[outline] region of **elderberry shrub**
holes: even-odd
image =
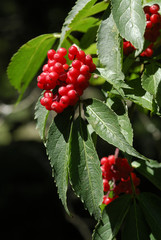
[[[127,159],[125,158],[115,157],[114,155],[110,155],[107,157],[103,157],[101,160],[101,166],[103,181],[103,186],[105,195],[104,195],[103,199],[103,203],[107,205],[108,204],[114,200],[119,197],[119,195],[124,193],[127,194],[133,194],[134,192],[137,194],[139,193],[139,189],[136,187],[140,184],[140,180],[133,171],[133,169],[129,164]]]
[[[70,105],[75,105],[79,99],[83,92],[89,85],[89,80],[91,76],[91,73],[95,71],[96,67],[90,55],[85,55],[84,51],[80,50],[73,44],[68,50],[68,58],[73,61],[70,67],[67,63],[65,56],[67,55],[67,50],[64,48],[60,48],[56,51],[52,49],[49,50],[47,54],[48,60],[47,64],[43,65],[43,72],[38,76],[37,81],[37,85],[40,89],[45,90],[44,94],[40,101],[41,104],[48,110],[53,110],[58,113],[60,113],[66,108]]]
[[[161,22],[161,15],[157,12],[161,9],[160,8],[158,4],[154,4],[150,6],[145,6],[143,10],[144,10],[145,15],[146,19],[146,27],[144,36],[145,40],[149,41],[150,43],[148,47],[139,55],[142,57],[151,57],[153,54],[153,43],[156,42],[157,38],[160,36]],[[133,45],[128,41],[124,40],[123,45],[123,49],[124,55],[128,55],[132,53],[135,49]]]

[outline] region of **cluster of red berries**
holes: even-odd
[[[153,54],[153,43],[156,41],[160,34],[161,24],[161,15],[157,12],[161,9],[160,8],[158,4],[152,4],[154,5],[144,7],[144,11],[146,18],[146,28],[144,36],[145,40],[149,41],[150,43],[150,44],[140,55],[140,56],[145,57],[151,57]],[[124,40],[123,45],[123,51],[125,55],[128,55],[132,53],[135,49],[133,45],[128,41]]]
[[[43,97],[41,98],[40,103],[45,106],[47,110],[53,110],[58,113],[60,113],[66,108],[70,105],[75,105],[79,98],[83,93],[84,90],[88,87],[91,74],[96,68],[90,55],[86,55],[84,51],[80,50],[73,44],[68,50],[68,57],[72,62],[70,66],[68,65],[65,57],[67,54],[67,50],[64,48],[60,48],[56,51],[52,49],[48,51],[47,55],[48,57],[48,62],[43,67],[43,72],[38,76],[37,81],[37,86],[41,89],[46,90]]]
[[[110,155],[107,157],[103,157],[101,160],[101,166],[103,181],[103,186],[105,195],[104,195],[103,199],[103,203],[107,205],[115,199],[119,197],[119,195],[124,193],[128,194],[132,194],[135,190],[135,193],[139,193],[139,189],[136,187],[140,184],[140,180],[133,171],[133,169],[129,164],[127,159],[125,158],[115,157],[115,155]]]

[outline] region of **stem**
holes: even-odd
[[[119,150],[120,149],[116,148],[114,156],[115,156],[115,159],[117,159],[119,154]]]

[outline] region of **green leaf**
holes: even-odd
[[[45,133],[46,123],[49,113],[48,109],[47,111],[45,107],[41,105],[40,101],[41,97],[40,97],[37,102],[35,108],[35,118],[37,121],[37,123],[36,128],[38,129],[41,139],[43,139],[45,142]]]
[[[88,101],[89,105],[86,107],[85,112],[86,117],[88,121],[99,136],[110,144],[111,144],[118,148],[122,151],[127,153],[132,156],[145,160],[149,160],[136,151],[126,140],[122,133],[120,128],[117,116],[107,105],[100,101],[95,99],[93,99]]]
[[[60,47],[65,39],[70,33],[74,27],[74,26],[79,24],[77,23],[88,15],[88,13],[89,9],[94,5],[97,0],[78,0],[72,9],[69,13],[63,25],[61,32],[61,36],[59,46]]]
[[[146,220],[148,224],[152,231],[152,235],[153,234],[155,238],[159,240],[161,237],[161,198],[160,198],[154,194],[150,193],[141,193],[138,197],[140,204],[141,208],[142,207],[145,217]]]
[[[109,107],[117,114],[118,122],[120,126],[121,132],[124,136],[127,142],[131,145],[133,144],[133,130],[131,125],[130,120],[128,116],[128,109],[126,105],[121,100],[121,99],[115,96],[114,98],[114,96],[112,97],[107,98],[107,102],[106,103],[108,107]]]
[[[142,77],[142,85],[144,89],[154,96],[154,97],[157,101],[160,107],[161,105],[161,73],[161,68],[160,68],[155,64],[157,63],[152,63],[145,66],[145,70]]]
[[[20,99],[23,95],[23,94],[31,81],[43,63],[47,55],[47,51],[51,48],[54,43],[57,37],[53,34],[45,34],[31,40],[22,46],[18,51],[12,58],[7,70],[8,76],[9,79],[11,83],[20,93]]]
[[[96,219],[99,219],[101,216],[100,206],[103,200],[103,185],[100,164],[93,142],[87,128],[87,126],[83,120],[79,118],[73,123],[70,150],[71,154],[70,167],[70,177],[73,188],[75,192],[81,199],[84,203],[90,214],[93,214]]]
[[[103,1],[99,2],[91,7],[88,11],[86,16],[89,16],[94,15],[103,11],[106,10],[109,5],[109,2],[107,1]]]
[[[145,91],[142,87],[140,81],[140,79],[136,78],[138,79],[131,80],[127,83],[129,87],[129,88],[124,89],[124,94],[128,99],[141,106],[144,108],[149,109],[147,110],[153,111],[155,109],[154,100],[153,102],[153,97],[150,93]]]
[[[145,15],[142,8],[142,1],[140,0],[128,0],[130,1],[122,0],[113,0],[111,1],[112,5],[112,11],[113,17],[121,36],[132,43],[134,47],[138,50],[138,54],[142,51],[144,42],[144,34],[146,25],[145,16]]]
[[[123,80],[124,76],[121,70],[122,68],[121,44],[122,41],[120,37],[115,23],[113,19],[112,14],[109,17],[109,10],[107,9],[104,19],[101,23],[98,32],[97,37],[97,41],[98,55],[101,63],[105,66],[106,70],[106,78],[112,80]]]
[[[137,162],[138,164],[139,162],[139,165],[136,169],[136,170],[150,181],[159,189],[161,190],[161,163],[157,163],[159,162],[153,160],[147,161],[143,161],[138,159]]]
[[[138,203],[137,205],[135,198],[134,200],[134,203],[132,204],[128,213],[125,219],[124,225],[122,233],[122,238],[120,239],[125,240],[129,239],[132,240],[150,240],[149,235],[149,229],[147,224],[145,221],[145,219],[140,207]]]
[[[93,240],[112,240],[117,234],[128,211],[130,205],[130,201],[131,199],[130,195],[123,195],[123,196],[118,198],[105,207],[105,208],[103,211],[102,218],[96,226],[96,228],[93,235]]]
[[[70,153],[69,144],[70,138],[69,140],[71,122],[70,117],[71,119],[71,113],[72,113],[71,109],[68,109],[62,113],[57,115],[53,121],[49,129],[48,133],[47,144],[46,142],[47,154],[48,154],[51,166],[52,167],[54,176],[58,190],[59,196],[67,212],[68,213],[69,213],[66,200],[67,202],[66,196],[68,185],[68,173],[69,157]]]

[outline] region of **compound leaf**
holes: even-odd
[[[160,239],[161,233],[161,198],[160,198],[154,194],[150,193],[146,192],[148,193],[141,193],[138,197],[140,205],[141,206],[144,213],[145,218],[148,224],[152,231],[152,233],[156,239]]]
[[[87,101],[90,104],[86,107],[85,111],[86,117],[88,121],[92,126],[95,131],[99,136],[110,144],[111,144],[118,148],[122,151],[127,153],[132,156],[145,160],[149,160],[136,151],[126,140],[121,131],[117,116],[108,106],[101,101],[94,99]]]
[[[145,15],[142,8],[142,1],[140,0],[113,0],[111,1],[112,5],[112,11],[113,17],[121,36],[132,43],[134,47],[138,50],[138,54],[142,51],[144,42],[144,35],[146,23],[145,22]]]
[[[59,46],[60,47],[65,39],[70,33],[76,24],[77,26],[79,21],[80,21],[88,15],[88,10],[94,5],[97,0],[78,0],[72,9],[69,13],[63,25],[61,32],[61,36]]]
[[[54,43],[56,39],[55,35],[53,34],[45,34],[37,37],[24,44],[12,58],[7,70],[8,76],[9,79],[11,83],[20,93],[20,99],[23,95],[23,94],[31,81],[43,63],[47,55],[47,51],[51,48]]]
[[[99,219],[101,216],[100,206],[102,202],[103,198],[103,187],[102,176],[100,167],[100,163],[92,140],[90,135],[88,131],[86,123],[82,119],[78,118],[74,121],[73,125],[71,137],[71,143],[70,150],[71,154],[70,167],[69,166],[70,172],[70,177],[73,188],[75,192],[81,199],[84,203],[90,214],[93,214],[96,219]]]
[[[132,205],[131,205],[127,215],[125,219],[124,225],[122,233],[122,240],[130,239],[131,240],[150,240],[149,235],[149,229],[144,217],[144,216],[139,205],[139,203],[138,205],[135,199]]]
[[[131,199],[130,195],[123,195],[123,196],[118,198],[105,207],[105,208],[103,211],[102,218],[96,226],[93,236],[93,240],[111,240],[115,237],[118,232],[125,217],[128,211],[130,205],[130,201]]]
[[[106,70],[106,78],[112,80],[112,79],[117,80],[123,80],[124,76],[121,70],[122,68],[121,44],[121,38],[120,38],[118,30],[114,21],[112,15],[113,14],[109,15],[109,10],[107,9],[104,19],[101,23],[98,32],[97,37],[97,41],[98,55],[101,63],[105,66]]]
[[[49,112],[45,107],[41,105],[40,100],[41,97],[40,97],[37,102],[35,108],[35,118],[37,121],[37,123],[36,128],[38,129],[40,137],[41,137],[41,139],[45,140],[45,131],[46,123],[48,116]]]
[[[56,183],[58,190],[59,196],[67,212],[69,213],[67,206],[67,201],[66,196],[68,185],[68,168],[70,152],[69,145],[69,139],[71,122],[70,120],[72,111],[70,109],[65,110],[62,114],[58,114],[53,121],[50,127],[48,132],[48,136],[46,144],[47,152],[53,172]]]

